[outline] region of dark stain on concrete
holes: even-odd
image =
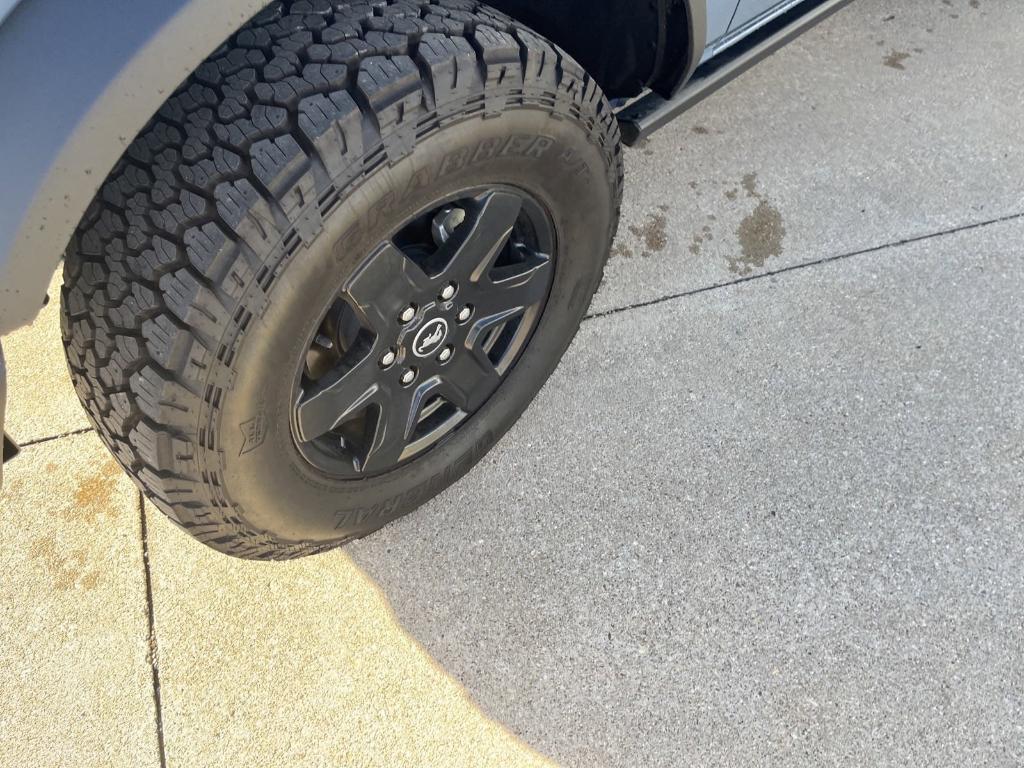
[[[780,256],[783,251],[783,240],[786,233],[782,215],[767,198],[757,190],[757,174],[751,173],[744,176],[742,186],[749,197],[758,201],[753,211],[740,222],[737,233],[741,249],[741,256],[727,256],[730,271],[740,275],[748,275],[758,268],[763,267],[768,259]]]
[[[35,539],[30,548],[31,558],[41,561],[52,580],[54,588],[60,591],[66,591],[79,587],[86,590],[94,589],[99,582],[101,573],[96,569],[89,569],[86,554],[83,549],[76,549],[69,554],[65,554],[60,551],[52,535]]]
[[[754,198],[761,198],[756,189],[757,185],[757,173],[748,173],[743,178],[741,182],[742,187],[746,191],[748,196]]]
[[[893,50],[883,59],[884,66],[901,71],[906,69],[903,63],[904,62],[911,57],[911,53]]]
[[[699,256],[702,250],[702,247],[705,242],[709,242],[714,239],[712,230],[709,225],[705,225],[699,233],[694,234],[693,238],[689,247],[689,252],[695,256]]]
[[[642,240],[647,250],[644,255],[661,252],[666,248],[668,241],[666,230],[667,220],[664,213],[651,213],[643,226],[631,225],[629,229],[631,233]]]
[[[611,256],[617,258],[634,258],[634,253],[630,248],[619,241],[612,249]]]
[[[73,498],[74,505],[64,515],[70,520],[80,520],[91,524],[101,517],[114,515],[116,511],[113,499],[117,484],[122,476],[121,468],[112,460],[107,460],[97,471],[80,481]]]
[[[780,212],[766,200],[761,200],[750,215],[741,222],[737,231],[742,251],[742,258],[730,259],[730,270],[741,275],[748,275],[756,268],[762,267],[769,258],[781,255],[783,238],[786,232]]]

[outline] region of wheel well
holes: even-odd
[[[186,75],[269,0],[137,0],[130,4],[74,3],[55,0],[0,0],[0,69],[8,75],[0,83],[7,141],[0,149],[0,163],[7,175],[0,196],[0,335],[31,321],[38,311],[61,252],[98,187],[127,144]],[[579,60],[612,98],[636,95],[647,86],[666,95],[692,70],[693,51],[703,49],[703,0],[487,0],[495,6],[559,44]],[[39,67],[34,51],[48,50],[47,67]],[[63,84],[63,98],[50,98],[54,82]],[[693,45],[691,29],[699,42]]]
[[[635,96],[648,86],[663,93],[674,89],[686,70],[692,45],[688,7],[694,4],[688,0],[651,0],[645,3],[633,0],[550,0],[486,0],[493,6],[534,29],[566,50],[598,81],[607,95],[614,98]]]

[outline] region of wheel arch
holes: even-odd
[[[611,97],[632,97],[649,87],[668,96],[686,80],[698,64],[706,42],[707,0],[578,0],[486,0],[490,4],[531,27],[563,48],[581,63]]]

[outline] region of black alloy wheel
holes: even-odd
[[[488,400],[516,362],[544,310],[554,271],[555,237],[549,214],[526,192],[500,187],[460,194],[437,204],[406,223],[373,250],[344,284],[312,340],[298,380],[292,427],[298,448],[312,465],[335,477],[352,478],[382,474],[438,445]]]

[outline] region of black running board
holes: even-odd
[[[742,40],[698,67],[689,81],[669,100],[651,92],[624,108],[617,114],[624,143],[628,146],[633,146],[670,122],[687,110],[843,7],[852,0],[808,0],[769,22]]]

